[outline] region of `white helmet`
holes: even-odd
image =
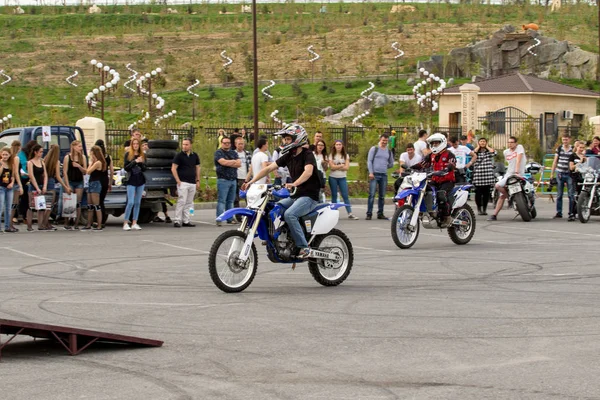
[[[443,134],[439,133],[435,133],[430,136],[426,140],[429,145],[431,150],[433,154],[438,154],[440,153],[447,148],[447,140],[445,136]],[[440,143],[436,145],[431,144],[435,142],[436,142]]]

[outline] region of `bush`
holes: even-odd
[[[332,94],[336,93],[335,92],[335,89],[331,87],[330,86],[327,90],[327,93]]]
[[[346,81],[344,85],[345,88],[350,89],[348,88],[353,88],[353,86],[354,86],[352,81]]]

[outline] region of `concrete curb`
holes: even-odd
[[[199,210],[204,209],[216,209],[217,202],[202,202],[200,203],[195,203],[194,208]],[[352,205],[365,205],[369,202],[367,198],[350,198],[350,201]],[[386,198],[384,203],[389,205],[394,203],[392,198]],[[375,206],[377,201],[377,200],[377,196],[375,199]]]

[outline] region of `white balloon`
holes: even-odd
[[[440,78],[436,76],[434,79],[437,83],[438,82],[440,81]]]
[[[94,89],[93,90],[93,94],[98,94],[99,92],[100,91],[96,88]]]
[[[162,69],[160,68],[156,68],[156,72],[159,73],[163,72],[162,71]]]
[[[106,65],[106,66],[103,67],[103,70],[107,72],[110,70],[110,67]]]
[[[150,73],[146,73],[145,76],[146,78],[150,78],[151,76],[151,74]]]
[[[151,75],[156,76],[157,75],[157,71],[153,70],[152,72],[151,70]]]
[[[431,78],[427,78],[426,82],[427,80],[427,82],[431,82]]]
[[[12,119],[12,114],[8,114],[7,117],[8,119]]]
[[[110,83],[113,85],[117,85],[118,81],[117,79],[113,79]]]
[[[419,70],[420,72],[424,72],[426,70],[424,68],[420,68]]]
[[[431,92],[427,92],[426,95],[428,97],[432,96],[431,95]]]
[[[421,83],[423,86],[427,84],[427,83],[424,79]]]
[[[7,119],[9,118],[5,117],[4,116],[3,121],[7,122],[9,120]]]
[[[153,95],[152,93],[152,98],[155,99],[159,96],[155,93]]]
[[[96,65],[97,64],[97,60],[93,59],[90,61],[91,65]]]
[[[101,62],[97,62],[96,67],[100,69],[104,66],[103,65]]]
[[[429,72],[427,71],[423,71],[423,74],[426,76],[430,75],[429,74]]]
[[[433,89],[431,93],[434,95],[438,93],[436,89]]]
[[[141,83],[142,82],[146,80],[146,77],[142,75],[140,78]]]
[[[156,107],[157,109],[161,109],[162,107],[161,103],[160,105],[159,103]]]
[[[112,89],[113,84],[110,82],[109,81],[106,85],[106,87],[110,89],[111,87]]]
[[[173,110],[172,113],[175,114],[177,113],[176,110]]]
[[[99,88],[100,91],[103,92],[107,89],[106,88],[104,85],[101,85]]]

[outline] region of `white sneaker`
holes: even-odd
[[[123,230],[126,231],[130,231],[131,229],[131,228],[128,223],[125,223],[123,226]]]
[[[132,230],[141,230],[142,228],[136,223],[137,224],[133,224],[131,227]]]
[[[349,214],[348,217],[351,220],[358,220],[359,218],[352,214]]]

